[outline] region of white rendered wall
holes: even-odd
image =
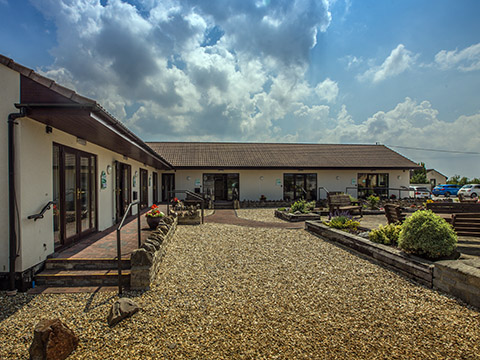
[[[347,191],[352,196],[357,197],[357,193],[356,189],[349,189],[357,186],[357,181],[358,173],[370,173],[374,174],[385,173],[389,173],[389,188],[409,187],[409,172],[401,170],[307,170],[302,171],[285,169],[286,170],[241,170],[229,169],[224,171],[214,170],[178,170],[175,172],[175,186],[177,190],[187,190],[194,191],[195,185],[195,181],[199,179],[202,191],[203,193],[203,174],[212,173],[224,174],[231,173],[239,173],[239,178],[240,190],[239,194],[240,200],[258,200],[262,194],[269,200],[279,200],[283,199],[283,176],[286,173],[303,174],[313,173],[317,174],[317,187],[325,187],[328,191],[335,192],[343,192]],[[326,198],[326,192],[320,189],[320,198]],[[391,191],[390,195],[398,196],[398,191]],[[184,198],[179,195],[178,198]]]
[[[20,85],[20,74],[0,64],[0,147],[0,189],[2,189],[0,192],[0,229],[2,229],[0,236],[0,272],[9,272],[9,204],[8,200],[9,196],[8,187],[8,128],[7,121],[9,113],[15,113],[19,111],[13,104],[19,103]]]
[[[101,231],[115,224],[115,196],[114,192],[115,172],[115,160],[131,165],[132,177],[137,173],[136,183],[134,188],[132,178],[132,191],[139,191],[139,168],[147,169],[149,180],[149,206],[152,200],[152,183],[150,179],[155,169],[131,159],[124,159],[122,155],[88,142],[84,145],[79,144],[76,137],[54,128],[51,134],[46,134],[45,125],[30,119],[26,118],[18,120],[19,124],[16,128],[16,163],[18,167],[17,176],[17,200],[19,205],[21,236],[21,252],[17,262],[17,271],[22,271],[31,267],[46,259],[46,257],[54,252],[53,215],[52,209],[46,212],[44,218],[36,221],[27,219],[28,216],[39,212],[48,201],[52,200],[53,194],[53,181],[52,162],[53,144],[55,143],[96,155],[97,159],[97,171],[96,175],[98,208],[96,214],[98,221],[98,230]],[[101,189],[101,174],[103,170],[106,174],[107,184],[106,189]],[[106,173],[108,164],[112,167],[111,174]],[[132,212],[136,214],[136,206]]]

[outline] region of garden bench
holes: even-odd
[[[332,215],[337,211],[345,211],[351,213],[354,211],[359,211],[361,217],[363,217],[363,207],[359,205],[352,205],[349,195],[343,194],[336,194],[334,195],[329,195],[328,198],[329,211]]]
[[[385,210],[385,215],[387,219],[388,224],[403,223],[405,219],[406,215],[403,211],[403,209],[401,206],[393,204],[385,204],[384,208]]]

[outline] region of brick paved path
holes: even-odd
[[[269,222],[264,222],[245,219],[237,217],[235,210],[229,209],[218,209],[220,210],[215,210],[214,214],[209,216],[205,218],[205,222],[207,223],[228,224],[248,227],[261,228],[282,228],[299,229],[303,229],[305,226],[304,222],[291,223],[287,222],[283,223]]]

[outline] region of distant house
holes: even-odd
[[[442,174],[434,169],[427,169],[427,179],[429,182],[432,188],[439,184],[445,184],[448,178],[448,177]]]
[[[260,143],[207,143],[185,142],[148,142],[147,144],[170,163],[175,170],[162,172],[162,200],[167,200],[167,191],[174,188],[200,192],[215,196],[215,200],[230,201],[236,196],[241,200],[258,200],[263,195],[269,200],[280,200],[291,201],[302,198],[313,200],[326,197],[326,191],[345,192],[355,197],[364,197],[372,190],[384,196],[399,195],[398,189],[409,186],[409,174],[411,169],[417,169],[418,165],[394,151],[382,145],[298,144]]]

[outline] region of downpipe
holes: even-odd
[[[17,255],[17,244],[15,202],[15,148],[14,135],[15,137],[14,126],[17,124],[15,119],[25,117],[26,113],[25,108],[22,107],[18,113],[10,113],[8,116],[8,174],[9,190],[9,291],[6,293],[11,296],[16,295],[17,291],[15,284],[15,266]]]

